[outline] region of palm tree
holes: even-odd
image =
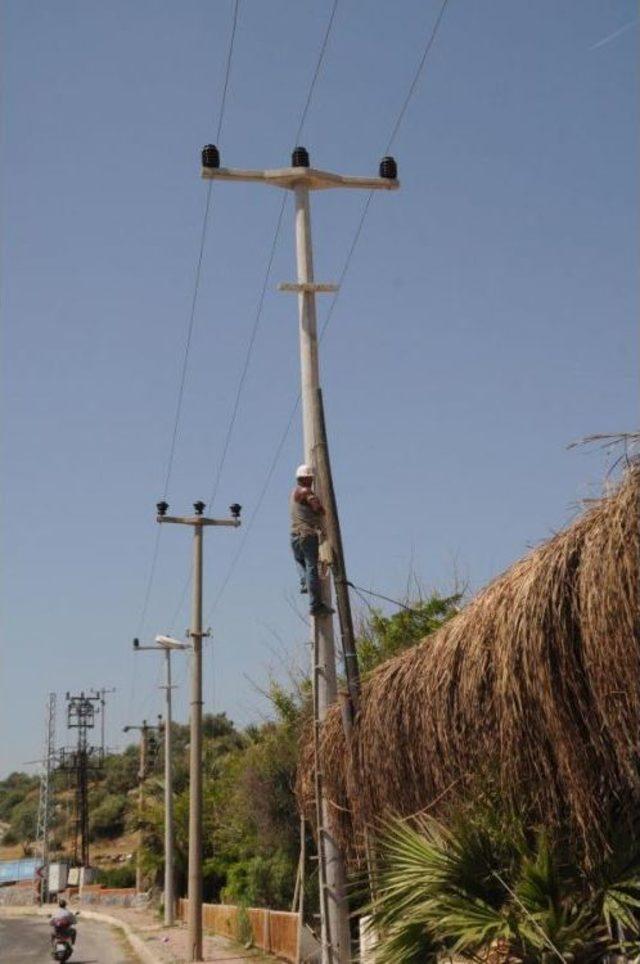
[[[581,964],[605,960],[610,953],[640,954],[640,846],[631,831],[618,833],[609,860],[595,872],[585,873],[570,856],[569,847],[540,831],[532,837],[517,819],[498,817],[495,810],[481,807],[458,815],[447,827],[428,816],[411,821],[391,820],[381,836],[381,867],[376,900],[370,909],[379,939],[376,949],[376,964],[431,964],[447,953],[469,961],[518,961],[524,964],[559,961]]]

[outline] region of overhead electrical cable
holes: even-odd
[[[272,242],[253,324],[246,350],[229,423],[208,506],[213,506],[218,490],[221,476],[238,413],[240,401],[261,319],[282,224],[287,198],[286,192],[284,192],[278,214]],[[294,138],[294,147],[301,136],[324,59],[337,10],[339,0],[334,0],[305,102]]]
[[[176,451],[188,366],[189,357],[194,326],[211,205],[212,181],[208,185],[200,233],[193,289],[188,316],[173,426],[162,489],[162,499],[167,499]],[[219,105],[216,138],[219,143],[221,137],[225,116],[231,69],[238,19],[240,0],[234,0],[231,29],[225,65],[224,78]],[[137,634],[139,638],[143,636],[152,588],[155,576],[159,551],[161,530],[159,526],[156,531],[150,566],[143,599]],[[131,711],[135,690],[136,670],[133,668],[130,707]]]
[[[241,398],[249,368],[254,347],[262,316],[274,259],[280,235],[287,199],[287,194],[283,191],[282,199],[277,215],[275,228],[252,327],[247,345],[229,422],[227,429],[208,504],[209,508],[213,506],[216,498],[231,439],[238,415]],[[318,56],[303,108],[300,115],[294,138],[294,147],[299,140],[305,124],[327,49],[334,22],[339,0],[333,0],[332,6],[321,44]],[[182,590],[179,601],[170,622],[172,630],[184,605],[191,575],[189,575]]]
[[[219,603],[239,560],[257,515],[262,505],[300,403],[300,392],[298,394],[284,430],[277,445],[274,456],[267,470],[266,477],[238,548],[232,559],[224,579],[207,616],[208,621]],[[395,141],[419,81],[440,28],[449,0],[443,0],[436,18],[423,46],[422,53],[403,102],[390,133],[384,153],[389,153]],[[374,192],[370,190],[365,199],[357,226],[339,276],[338,289],[333,298],[320,332],[321,341],[332,318],[344,282],[360,239],[373,197]]]
[[[273,261],[275,254],[286,203],[286,196],[284,193],[280,208],[265,275],[259,299],[258,306],[247,349],[236,394],[229,424],[227,430],[220,460],[218,465],[212,490],[208,503],[209,509],[214,503],[217,495],[223,467],[225,462],[238,413],[242,391],[249,367],[253,348],[257,334],[261,318]],[[184,605],[192,576],[193,566],[186,579],[177,605],[170,622],[170,632],[173,632],[175,625]]]
[[[163,489],[163,498],[167,496],[171,477],[180,422],[188,364],[198,298],[210,211],[213,182],[209,181],[207,190],[200,239],[191,304],[189,313],[180,380],[171,442]],[[224,121],[232,58],[237,27],[238,13],[240,0],[234,0],[233,20],[225,68],[224,82],[221,97],[216,135],[216,142],[220,141]]]

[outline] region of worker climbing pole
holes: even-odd
[[[315,493],[327,516],[343,642],[353,635],[350,612],[344,602],[347,588],[339,529],[321,408],[316,302],[317,292],[337,292],[337,285],[317,284],[314,279],[309,197],[311,190],[341,189],[390,190],[398,187],[396,163],[391,157],[382,158],[379,177],[349,177],[312,168],[306,148],[295,147],[290,167],[274,170],[237,170],[221,167],[219,150],[213,144],[202,151],[203,177],[221,180],[258,182],[292,191],[295,203],[297,282],[281,285],[280,289],[298,294],[304,465],[318,470]],[[334,639],[331,579],[319,579],[319,604],[311,615],[313,667],[316,764],[317,827],[321,886],[322,964],[347,964],[351,959],[349,916],[344,861],[331,829],[330,804],[323,787],[320,731],[329,708],[338,697]],[[357,703],[355,647],[347,642],[345,664],[349,681],[351,716]],[[309,556],[301,548],[297,562],[307,568]]]

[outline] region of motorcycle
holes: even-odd
[[[52,942],[52,959],[59,962],[66,962],[72,956],[75,936],[75,928],[65,921],[58,923],[52,922],[53,929]]]

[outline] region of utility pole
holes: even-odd
[[[101,724],[101,735],[102,753],[105,754],[106,750],[105,742],[106,724],[106,706],[105,695],[116,693],[116,688],[108,688],[104,687],[93,692],[100,698]]]
[[[138,847],[136,857],[136,892],[141,893],[143,888],[142,859],[142,848],[144,841],[144,833],[142,825],[142,819],[144,804],[144,783],[148,771],[149,741],[151,733],[155,730],[162,730],[162,717],[158,716],[159,724],[155,726],[149,724],[144,719],[141,725],[128,725],[123,727],[123,732],[127,733],[132,730],[138,730],[140,734],[138,785],[138,802],[139,824]]]
[[[309,195],[310,191],[333,189],[395,190],[399,187],[395,160],[389,156],[382,159],[378,178],[352,177],[312,168],[306,148],[296,147],[292,154],[291,167],[272,170],[240,170],[220,167],[220,156],[216,145],[207,145],[202,152],[202,176],[206,179],[237,181],[254,181],[292,191],[295,199],[295,216],[297,283],[280,285],[280,290],[298,293],[302,409],[304,461],[313,465],[317,462],[319,445],[327,441],[319,436],[323,421],[319,407],[321,401],[316,306],[316,293],[338,291],[337,285],[317,284],[314,277]],[[350,947],[349,916],[344,861],[330,829],[330,808],[322,783],[321,760],[316,765],[316,784],[318,823],[318,843],[321,892],[322,964],[343,964],[351,960]],[[317,747],[320,729],[330,706],[337,699],[337,684],[333,622],[330,614],[312,617],[313,645],[314,723]],[[339,533],[336,502],[325,489],[330,477],[328,457],[324,462],[319,494],[326,510],[334,515],[332,530]],[[329,580],[323,580],[322,597],[326,606],[331,607],[331,588]],[[352,672],[356,661],[351,657],[344,661]],[[344,609],[344,591],[339,598]]]
[[[87,696],[82,691],[77,697],[66,693],[67,705],[67,728],[77,730],[77,743],[75,748],[66,748],[61,750],[59,768],[64,771],[73,772],[76,778],[76,818],[74,852],[74,862],[84,867],[89,867],[89,829],[88,784],[90,772],[101,769],[103,762],[102,748],[90,745],[88,739],[88,731],[94,728],[97,709],[101,697],[94,695]]]
[[[51,811],[51,776],[55,763],[56,693],[50,693],[47,703],[45,725],[45,741],[40,784],[40,789],[37,825],[37,843],[39,855],[42,863],[40,894],[40,905],[48,901],[49,849],[49,831]]]
[[[164,926],[173,926],[175,910],[173,800],[172,755],[172,701],[171,692],[173,688],[171,669],[171,650],[190,650],[189,645],[165,636],[156,636],[156,645],[141,645],[138,639],[133,640],[134,651],[144,650],[165,652],[165,685],[159,688],[165,689],[166,699],[166,709],[164,767],[165,774],[164,783],[164,827],[165,833],[164,850],[165,854],[164,869]]]
[[[190,708],[190,779],[189,812],[188,899],[188,951],[190,961],[203,961],[202,920],[202,685],[202,639],[210,634],[202,629],[203,602],[202,597],[203,569],[203,529],[208,526],[239,526],[241,507],[237,502],[230,506],[231,518],[222,520],[204,517],[205,503],[201,501],[194,503],[194,515],[187,517],[167,516],[168,504],[164,501],[157,503],[157,522],[191,526],[193,530],[194,542],[192,617],[189,633],[193,649]]]

